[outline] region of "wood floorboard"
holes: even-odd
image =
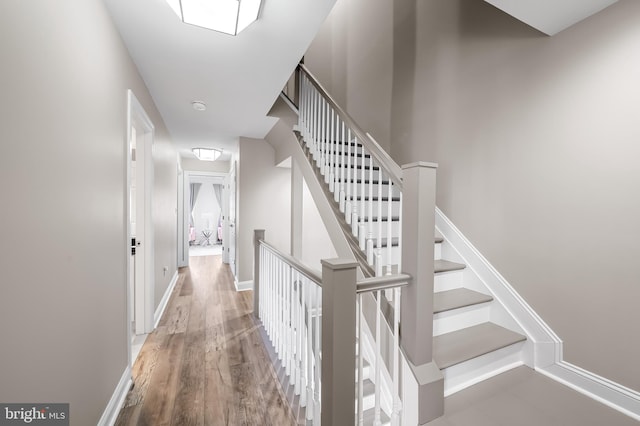
[[[179,278],[157,329],[149,335],[133,368],[134,388],[129,392],[116,422],[117,426],[151,425],[155,426],[172,425],[216,426],[265,425],[284,426],[297,424],[280,385],[252,313],[252,292],[236,292],[233,277],[228,266],[223,264],[220,256],[190,257],[190,267],[180,269]]]

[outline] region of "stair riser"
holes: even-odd
[[[434,280],[434,291],[436,292],[450,290],[457,288],[463,287],[463,279],[464,275],[463,271],[450,271],[452,272],[439,273],[435,275]]]
[[[475,305],[449,311],[434,314],[433,335],[436,336],[455,331],[465,328],[480,324],[484,322],[488,322],[490,318],[490,303],[482,303],[484,304]]]
[[[435,260],[442,259],[442,244],[440,243],[436,243],[434,247],[434,258]]]
[[[525,342],[520,342],[473,359],[450,367],[446,369],[442,370],[444,377],[445,397],[501,373],[524,364],[523,353],[523,349]]]

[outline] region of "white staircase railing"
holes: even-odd
[[[295,154],[297,160],[306,156],[324,190],[325,200],[315,202],[328,201],[356,260],[365,277],[393,276],[403,272],[414,279],[401,291],[385,291],[375,297],[367,294],[361,301],[375,301],[374,315],[357,316],[366,330],[376,330],[371,335],[372,346],[381,345],[384,355],[396,350],[386,348],[390,341],[401,337],[403,373],[403,396],[410,392],[413,403],[402,410],[402,424],[423,424],[442,415],[444,408],[444,382],[442,374],[433,360],[433,321],[435,198],[437,164],[418,162],[399,167],[370,135],[361,129],[355,122],[333,99],[304,65],[300,63],[284,99],[298,113],[297,133],[301,151]],[[381,377],[396,377],[397,359],[387,355]],[[400,411],[392,408],[387,410],[394,419]],[[374,349],[370,358],[376,363],[378,349]],[[389,406],[395,406],[397,397],[393,395]],[[358,309],[368,304],[359,302]],[[381,340],[378,330],[385,335]]]
[[[327,94],[304,66],[300,65],[298,106],[299,110],[298,129],[310,155],[333,196],[346,223],[351,226],[352,234],[357,240],[359,248],[366,254],[367,263],[372,267],[376,276],[401,271],[401,259],[402,217],[401,206],[402,188],[401,169],[375,141],[372,137],[364,132],[338,104]]]
[[[365,279],[356,283],[357,262],[339,259],[323,260],[322,276],[265,242],[263,230],[256,230],[254,235],[255,251],[254,314],[260,319],[301,406],[305,408],[305,418],[314,425],[389,424],[397,426],[402,424],[401,352],[399,338],[400,288],[410,283],[411,277],[403,274]],[[396,293],[394,311],[391,322],[393,329],[390,336],[382,337],[386,323],[380,306],[383,291]],[[369,330],[365,319],[367,302],[365,297],[377,304],[374,314],[375,330]],[[369,333],[375,337],[367,343],[373,350],[364,351],[364,340]],[[371,395],[365,393],[366,382],[371,382],[374,389]],[[390,343],[383,348],[382,342],[388,339]],[[383,403],[386,396],[390,404]]]

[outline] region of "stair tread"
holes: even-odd
[[[399,238],[397,237],[392,237],[391,241],[391,245],[394,246],[399,246]],[[381,243],[380,247],[387,247],[387,237],[383,237],[382,239],[381,237]],[[440,243],[442,242],[442,238],[436,237],[434,239],[434,243]],[[373,238],[374,244],[374,248],[379,248],[378,246],[378,242],[377,238]],[[383,218],[384,221],[387,218]]]
[[[445,238],[441,237],[436,236],[434,239],[434,241],[436,244],[441,243],[445,240],[443,239]]]
[[[434,313],[438,313],[452,310],[468,306],[489,302],[493,300],[492,296],[488,295],[472,290],[465,288],[453,289],[434,293]]]
[[[444,369],[516,343],[526,340],[525,336],[502,327],[493,323],[487,322],[481,324],[441,335],[433,338],[433,357],[440,369]]]
[[[451,271],[460,270],[466,268],[466,265],[441,259],[439,259],[434,261],[434,273],[447,272]]]

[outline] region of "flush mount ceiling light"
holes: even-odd
[[[236,35],[257,19],[260,10],[261,0],[166,0],[169,5],[183,22],[232,35]]]
[[[204,161],[215,161],[219,158],[223,151],[217,149],[205,148],[193,148],[192,151],[199,160]]]

